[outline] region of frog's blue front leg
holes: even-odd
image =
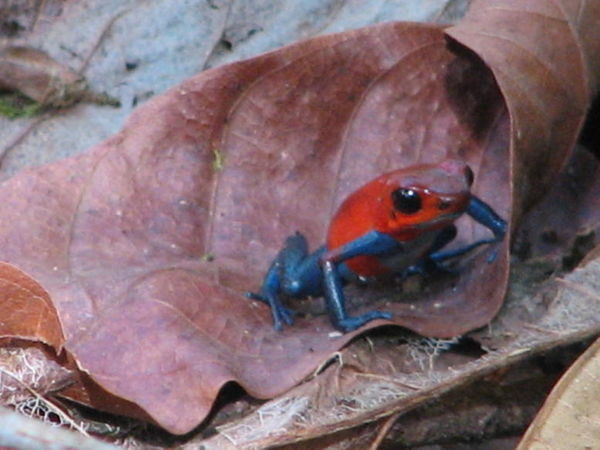
[[[372,231],[338,248],[323,253],[321,261],[324,283],[323,289],[328,311],[333,325],[342,332],[347,332],[355,330],[371,320],[380,319],[391,319],[392,315],[386,312],[378,311],[370,311],[361,315],[353,317],[349,316],[346,310],[344,293],[342,287],[342,277],[340,271],[341,264],[352,257],[364,255],[382,255],[399,248],[399,242],[388,235],[376,231]]]
[[[451,273],[452,271],[446,268],[442,263],[445,260],[461,254],[462,249],[446,251],[443,252],[439,251],[455,238],[457,234],[457,229],[455,225],[451,224],[442,229],[437,235],[433,243],[424,258],[410,266],[401,273],[401,276],[405,278],[409,276],[417,274],[423,275],[431,275],[439,273]]]
[[[428,256],[428,259],[437,264],[449,259],[463,255],[482,245],[495,243],[503,240],[506,232],[507,224],[491,207],[476,196],[471,197],[466,213],[476,221],[492,231],[494,238],[483,239],[457,249],[433,253]],[[488,262],[493,262],[496,257],[496,250],[488,257]]]
[[[507,227],[507,223],[487,204],[477,197],[473,195],[470,200],[468,208],[466,212],[476,221],[492,231],[494,235],[493,239],[484,240],[479,242],[488,243],[498,242],[502,241],[505,235]]]

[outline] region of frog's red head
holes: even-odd
[[[327,241],[328,249],[336,248],[373,230],[389,234],[399,240],[406,241],[414,239],[430,231],[436,231],[452,223],[467,209],[470,198],[470,186],[473,180],[473,173],[463,161],[447,160],[437,164],[422,164],[387,173],[369,182],[347,197],[335,214],[330,224]]]
[[[455,160],[447,160],[437,164],[425,164],[395,171],[385,174],[371,182],[379,192],[377,203],[373,205],[379,231],[389,233],[402,240],[411,239],[424,232],[438,230],[450,224],[466,211],[470,198],[470,187],[473,181],[473,174],[470,168],[463,162]]]

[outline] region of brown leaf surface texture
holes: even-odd
[[[559,100],[530,100],[496,72],[510,115],[490,71],[475,54],[448,39],[442,29],[434,26],[392,23],[309,40],[248,60],[204,72],[139,108],[119,134],[78,157],[20,173],[0,186],[0,258],[36,279],[50,295],[58,313],[67,348],[81,369],[106,391],[139,407],[173,434],[187,432],[205,418],[222,384],[234,379],[256,397],[272,397],[292,387],[357,333],[332,338],[328,317],[302,318],[279,334],[272,329],[269,308],[243,298],[242,291],[257,289],[266,268],[288,234],[301,229],[315,248],[322,242],[331,213],[347,194],[377,174],[390,169],[452,156],[466,159],[477,175],[474,191],[506,218],[511,214],[512,178],[519,178],[519,195],[530,191],[531,162],[544,168],[544,180],[551,180],[567,156],[587,105],[586,77],[572,28],[565,27],[565,39],[552,38],[556,45],[571,45],[568,52],[553,52],[551,57],[561,75],[553,79],[547,71],[531,73],[525,66],[522,78],[541,77],[560,90]],[[449,285],[433,288],[408,301],[395,299],[391,289],[377,307],[394,312],[394,323],[431,336],[455,336],[488,323],[502,304],[508,270],[507,239],[493,264],[485,262],[490,249],[461,262],[460,275]],[[514,32],[523,41],[541,39],[530,15],[525,17],[530,29],[499,22],[494,33]],[[459,243],[486,235],[485,229],[461,219]],[[494,72],[497,62],[486,59],[487,54],[503,51],[493,40],[476,49]],[[536,62],[548,58],[539,42],[535,52],[522,51]],[[457,40],[481,24],[452,28]],[[540,138],[554,150],[550,159],[536,145]],[[531,89],[545,99],[549,91],[532,82]],[[0,302],[2,318],[13,313]],[[515,54],[507,57],[527,61],[527,56]],[[524,112],[534,112],[530,127]],[[568,106],[554,105],[562,98]]]

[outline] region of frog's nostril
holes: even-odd
[[[452,206],[453,203],[451,199],[447,199],[441,198],[438,203],[438,209],[441,211],[448,209]]]
[[[449,159],[440,163],[439,167],[443,169],[447,173],[450,175],[458,175],[464,172],[466,165],[463,161],[453,159]]]

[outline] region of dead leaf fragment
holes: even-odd
[[[551,187],[543,200],[530,210],[522,222],[515,239],[514,251],[522,258],[531,258],[542,257],[555,260],[558,267],[568,253],[576,253],[577,240],[592,235],[600,236],[600,163],[594,155],[582,147],[577,147],[570,162]],[[560,209],[555,207],[561,205]]]
[[[49,358],[43,351],[36,347],[24,348],[0,348],[0,403],[5,406],[16,406],[21,402],[32,397],[32,390],[41,396],[45,396],[59,390],[74,382],[73,372],[63,367]]]
[[[19,38],[23,38],[31,34],[35,29],[38,30],[49,23],[61,14],[65,0],[18,0],[14,1],[8,1],[0,3],[0,41],[4,38],[12,39]]]
[[[598,380],[600,373],[600,338],[579,358],[561,379],[548,397],[544,405],[518,446],[518,450],[525,450],[573,448],[595,448],[600,441],[600,415],[597,402],[600,397],[600,384]]]
[[[42,342],[54,348],[58,355],[61,351],[64,341],[61,324],[54,305],[47,291],[28,275],[10,264],[0,263],[0,302],[2,310],[0,317],[0,338],[12,338]]]
[[[44,423],[38,420],[27,417],[6,408],[0,407],[0,422],[4,425],[0,429],[0,442],[8,444],[3,448],[53,448],[59,450],[76,449],[97,450],[116,450],[120,448],[82,434],[81,432],[76,432],[59,428],[55,425]]]
[[[86,91],[87,84],[83,76],[62,65],[42,51],[27,47],[7,47],[0,50],[0,89],[19,92],[43,105],[53,107],[66,107],[82,99]]]

